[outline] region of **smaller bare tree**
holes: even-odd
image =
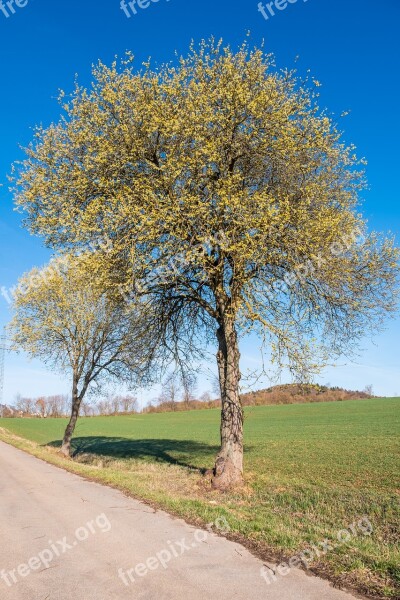
[[[369,385],[366,385],[363,391],[369,396],[372,397],[373,395],[373,385],[371,384],[367,384]]]
[[[85,417],[94,416],[95,412],[95,408],[93,404],[89,401],[86,399],[82,402],[81,407],[81,409]]]
[[[161,392],[157,399],[157,403],[161,406],[164,406],[168,409],[173,411],[177,409],[177,405],[180,389],[178,377],[175,371],[168,375],[163,383],[162,387]]]
[[[204,402],[205,403],[210,402],[212,398],[211,399],[211,395],[209,391],[204,391],[200,397],[200,401]]]
[[[195,398],[197,387],[197,379],[195,375],[189,372],[183,373],[182,378],[182,386],[183,390],[182,395],[182,399],[188,408],[191,401],[195,400]]]
[[[128,394],[123,396],[122,395],[119,399],[120,403],[120,408],[121,412],[126,413],[130,413],[139,411],[138,410],[138,401],[136,397]]]
[[[47,410],[48,416],[52,417],[57,418],[64,416],[68,413],[67,404],[68,406],[68,400],[66,396],[58,394],[50,397],[46,398],[47,406]]]
[[[46,398],[44,397],[39,397],[36,401],[35,403],[36,409],[42,419],[47,417],[47,405]]]
[[[22,397],[19,393],[16,398],[16,401],[15,406],[17,410],[22,412],[22,413],[30,415],[34,413],[35,411],[35,402],[32,398],[28,398]]]
[[[117,379],[133,386],[148,380],[151,370],[155,376],[157,342],[151,330],[151,314],[139,305],[127,305],[116,302],[112,294],[107,294],[99,284],[83,255],[79,257],[64,257],[54,261],[42,271],[35,269],[21,280],[14,297],[14,315],[10,329],[15,348],[23,348],[30,356],[41,359],[51,366],[72,374],[72,385],[71,416],[64,435],[61,450],[63,454],[69,456],[71,452],[71,441],[82,402],[91,384],[106,380]],[[41,398],[36,402],[41,416],[47,416],[48,409],[46,400]]]

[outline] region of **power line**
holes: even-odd
[[[0,337],[0,403],[1,405],[3,400],[4,378],[4,367],[5,359],[6,341],[6,337],[5,328],[3,328],[3,332],[1,336]]]
[[[6,328],[4,326],[2,332],[0,336],[0,405],[3,401],[4,381],[4,373],[5,357],[6,351],[9,351],[10,349],[7,344]]]

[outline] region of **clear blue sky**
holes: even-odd
[[[356,143],[360,155],[367,157],[369,164],[367,170],[370,190],[364,194],[364,211],[373,229],[400,232],[400,205],[398,197],[399,129],[399,43],[400,2],[396,0],[296,0],[266,19],[257,8],[257,0],[160,0],[134,13],[128,8],[129,19],[120,7],[120,0],[70,0],[62,2],[51,0],[19,0],[20,7],[12,4],[13,13],[4,0],[0,16],[1,75],[2,91],[0,98],[1,141],[0,156],[0,220],[0,287],[10,288],[23,272],[47,261],[49,254],[38,238],[31,237],[20,225],[20,215],[14,212],[6,176],[13,161],[21,157],[20,144],[25,145],[31,139],[31,127],[39,123],[48,124],[59,117],[59,108],[55,99],[58,89],[71,90],[76,72],[83,83],[89,83],[91,64],[100,58],[106,62],[130,49],[140,62],[150,56],[156,61],[172,60],[175,50],[185,52],[192,38],[196,41],[213,35],[235,45],[240,43],[249,29],[254,43],[265,40],[266,51],[275,53],[278,66],[294,66],[295,57],[299,56],[298,68],[304,73],[309,67],[313,75],[322,83],[320,103],[339,115],[344,109],[352,112],[343,122],[346,141]],[[388,323],[388,330],[372,343],[366,339],[365,349],[357,364],[340,366],[326,373],[324,380],[333,384],[362,388],[371,382],[376,392],[387,395],[400,394],[400,319]],[[38,363],[30,363],[22,356],[8,355],[6,364],[5,401],[12,402],[17,391],[27,396],[54,393],[68,389],[69,385],[57,375],[50,374]],[[244,368],[256,366],[258,359],[253,339],[242,346]],[[9,320],[8,305],[4,298],[0,296],[0,326]]]

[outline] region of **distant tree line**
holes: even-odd
[[[50,396],[42,396],[34,398],[17,395],[14,406],[0,405],[0,417],[6,418],[15,417],[59,418],[69,416],[70,412],[71,401],[68,395],[59,394]],[[109,396],[98,401],[93,401],[87,400],[82,403],[82,411],[84,416],[93,416],[127,414],[139,412],[139,406],[137,398],[128,394],[124,395]]]
[[[110,396],[97,400],[84,400],[81,407],[83,415],[87,417],[96,416],[108,416],[138,413],[154,413],[221,408],[221,398],[212,398],[211,392],[205,391],[200,395],[196,395],[196,379],[189,379],[183,383],[179,382],[175,373],[167,378],[158,396],[147,403],[145,407],[140,408],[138,398],[130,394]],[[328,402],[363,399],[374,397],[372,385],[366,385],[363,391],[345,389],[337,386],[313,384],[283,384],[241,394],[241,402],[243,406],[257,406],[295,404],[310,402]],[[15,407],[0,405],[0,417],[69,417],[70,403],[70,397],[61,394],[47,397],[27,398],[17,395]]]

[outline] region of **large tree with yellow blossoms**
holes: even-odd
[[[16,200],[26,213],[28,226],[56,250],[92,248],[104,285],[136,296],[156,307],[165,321],[169,340],[179,340],[197,333],[215,337],[222,406],[221,445],[214,468],[214,486],[224,490],[243,481],[243,414],[239,392],[240,370],[239,336],[255,329],[270,347],[273,360],[305,376],[339,355],[350,351],[365,332],[378,329],[384,316],[395,309],[399,254],[390,238],[368,233],[358,207],[363,176],[353,148],[345,145],[333,119],[317,106],[316,82],[301,82],[294,73],[278,71],[261,49],[250,50],[246,44],[237,51],[210,40],[191,50],[173,65],[135,70],[129,56],[122,64],[98,65],[93,72],[93,86],[87,90],[77,86],[70,99],[61,98],[66,115],[57,123],[38,131],[16,176]],[[98,239],[107,239],[107,253],[95,245]]]

